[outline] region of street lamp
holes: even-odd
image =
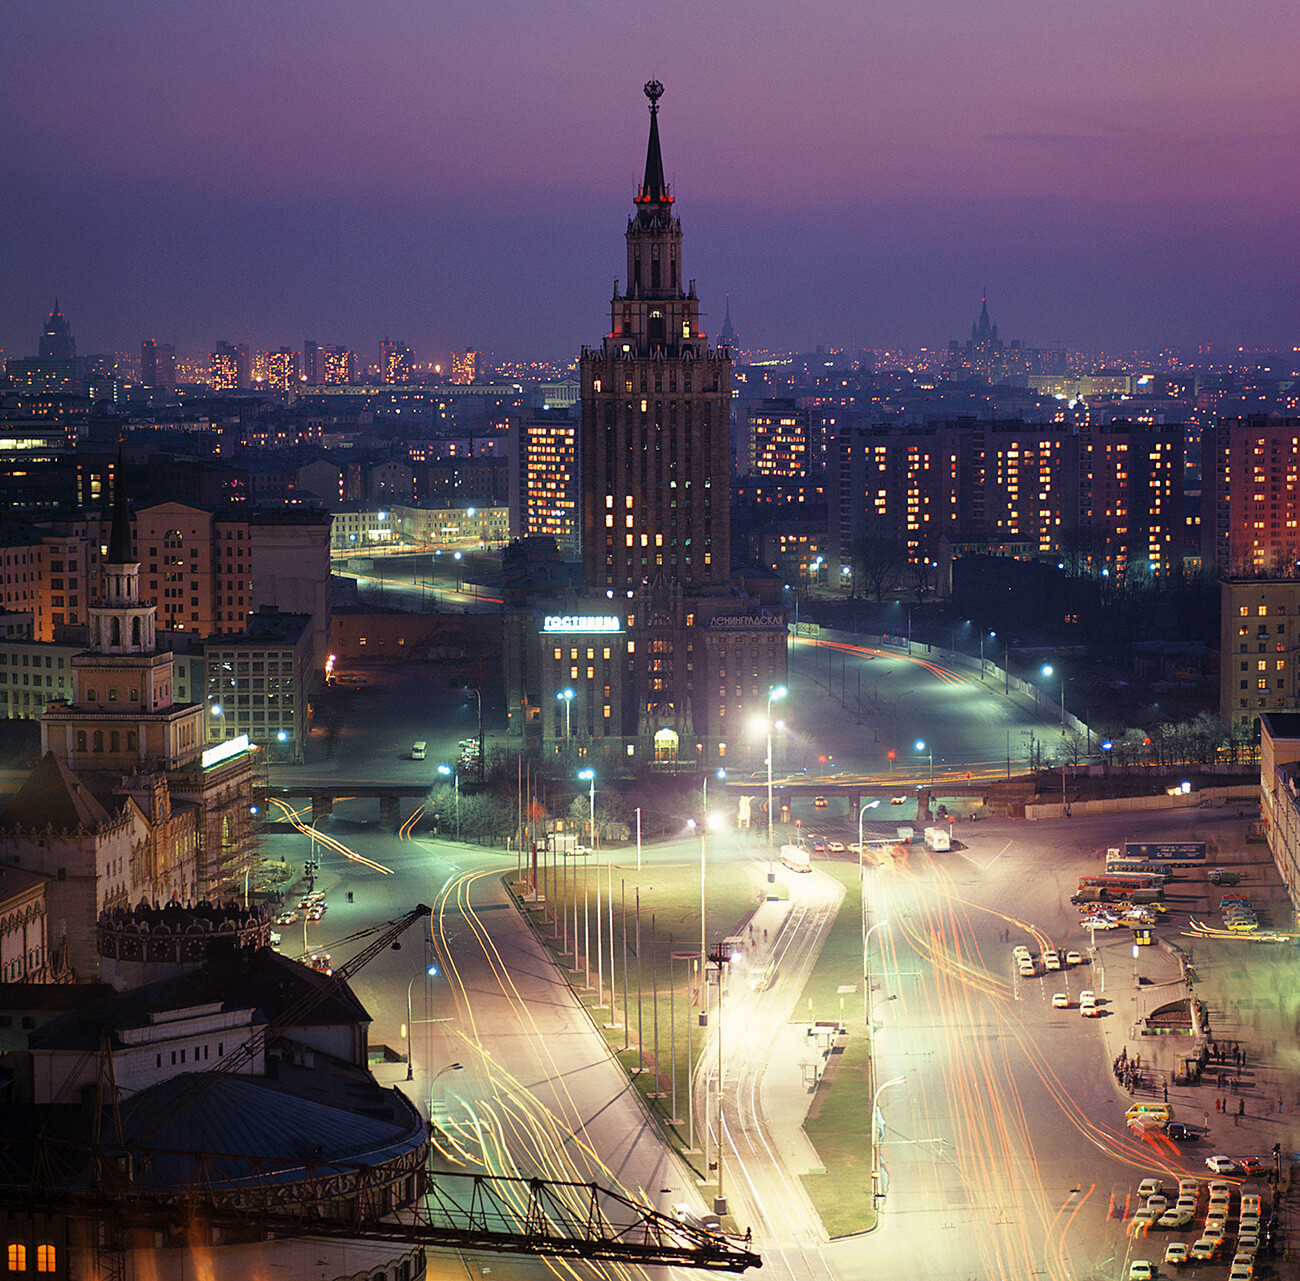
[[[1062,672],[1060,678],[1060,719],[1062,734],[1064,734],[1065,726],[1064,687],[1064,673]],[[1054,670],[1051,664],[1044,664],[1041,669],[1041,672],[1044,677],[1049,678],[1053,676]]]
[[[701,929],[700,970],[702,987],[703,1005],[699,1020],[700,1026],[707,1026],[708,1019],[707,1002],[707,983],[704,977],[707,972],[708,955],[706,921],[706,835],[709,827],[718,827],[721,821],[718,815],[708,816],[702,815],[700,821],[694,825],[698,828],[700,839],[700,923]]]
[[[775,879],[773,853],[773,727],[771,711],[773,701],[786,698],[788,690],[784,684],[770,688],[768,695],[765,720],[767,781],[767,840],[769,860],[768,882],[773,883]]]
[[[703,808],[707,813],[707,799],[708,773],[706,772],[703,778]],[[719,767],[714,772],[714,777],[721,781],[726,779],[728,771],[724,768]]]
[[[917,739],[914,744],[914,750],[918,753],[924,753],[928,756],[929,764],[929,779],[932,784],[934,780],[933,765],[933,754],[932,747],[928,746],[925,740],[921,739]]]
[[[877,1103],[880,1095],[885,1089],[903,1082],[904,1078],[900,1076],[883,1083],[874,1091],[871,1113],[871,1180],[873,1209],[880,1194],[878,1190],[879,1176],[879,1166],[877,1154],[876,1120],[877,1114]]]
[[[995,639],[997,634],[996,631],[989,631],[986,633],[981,630],[980,646],[981,681],[985,674],[985,662],[984,649],[986,637],[991,639]]]
[[[413,1079],[413,1064],[411,1044],[412,1014],[412,987],[415,980],[414,975],[408,983],[407,1002],[407,1020],[405,1030],[408,1070],[405,1078],[409,1081]],[[436,964],[430,964],[427,968],[426,974],[431,977],[437,975],[438,971]]]
[[[868,949],[870,936],[878,929],[889,926],[890,922],[887,918],[879,921],[866,930],[863,937],[864,1005],[868,1034],[874,1035],[874,1025],[872,1013],[871,980],[869,966],[869,953]]]
[[[571,731],[570,714],[571,703],[575,695],[575,691],[571,688],[566,688],[556,694],[557,700],[563,702],[565,714],[565,742],[566,752],[568,751]]]
[[[461,833],[459,803],[459,774],[453,767],[444,763],[437,766],[438,773],[444,777],[451,776],[454,782],[456,827],[457,840],[459,840]]]

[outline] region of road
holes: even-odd
[[[827,913],[814,876],[802,879],[792,909],[810,914],[780,945],[780,983],[759,994],[734,985],[723,1017],[724,1114],[729,1200],[738,1224],[750,1224],[769,1268],[810,1280],[908,1274],[929,1278],[1115,1278],[1135,1248],[1118,1220],[1106,1217],[1113,1196],[1123,1205],[1144,1173],[1200,1172],[1201,1151],[1181,1161],[1138,1144],[1122,1123],[1124,1100],[1109,1071],[1115,1029],[1050,1006],[1053,991],[1105,990],[1100,965],[1022,983],[1012,972],[1008,951],[1017,940],[1083,949],[1087,945],[1067,896],[1099,848],[1128,839],[1218,837],[1230,814],[1183,811],[1035,824],[989,821],[957,828],[966,848],[932,858],[918,848],[870,873],[870,922],[890,921],[872,935],[873,1013],[878,1032],[877,1082],[904,1078],[881,1093],[883,1201],[880,1229],[864,1241],[825,1242],[798,1181],[798,1122],[808,1091],[774,1078],[773,1065],[798,1066],[798,1052],[787,1052],[793,1007]],[[342,803],[329,829],[393,875],[323,854],[332,910],[310,943],[341,939],[359,925],[398,915],[419,899],[439,903],[427,947],[409,947],[377,959],[353,984],[375,1018],[372,1039],[400,1047],[408,987],[412,993],[414,1094],[427,1109],[446,1109],[458,1127],[450,1159],[616,1182],[664,1208],[680,1199],[706,1204],[648,1126],[618,1068],[496,882],[514,860],[451,843],[399,840],[374,830],[372,808]],[[716,1055],[710,1042],[695,1099],[701,1116],[711,1117]],[[1110,942],[1105,975],[1113,986],[1126,970],[1122,949]],[[827,810],[820,820],[856,837],[856,822]],[[1265,961],[1237,953],[1234,981]],[[889,830],[897,812],[886,809],[867,829]],[[1145,1255],[1162,1252],[1164,1237],[1140,1243]],[[427,979],[426,962],[437,958],[443,973]]]

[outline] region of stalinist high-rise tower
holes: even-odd
[[[529,751],[562,766],[595,765],[602,777],[651,769],[673,772],[728,766],[754,768],[764,758],[749,726],[755,712],[766,715],[769,691],[786,678],[786,625],[778,594],[733,578],[730,571],[730,354],[725,346],[711,347],[702,327],[695,282],[684,279],[681,226],[664,172],[658,118],[663,86],[653,80],[644,87],[651,111],[645,167],[626,229],[626,281],[614,289],[609,328],[599,347],[584,348],[581,359],[580,459],[584,592],[517,616],[507,639],[510,698]]]
[[[599,349],[584,349],[581,362],[582,413],[583,568],[587,589],[612,589],[619,594],[659,575],[686,588],[715,587],[727,581],[729,568],[729,467],[730,355],[725,349],[711,348],[700,324],[695,282],[683,279],[682,230],[664,174],[658,127],[658,104],[664,86],[653,80],[644,87],[650,102],[650,129],[644,177],[627,228],[627,275],[625,291],[614,290],[609,331]]]

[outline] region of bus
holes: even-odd
[[[781,861],[783,865],[795,872],[806,873],[811,871],[809,854],[806,848],[796,845],[784,844],[781,849]]]
[[[1166,862],[1108,854],[1105,865],[1106,873],[1156,875],[1163,881],[1168,879],[1171,873],[1171,864]]]
[[[1130,893],[1137,890],[1150,890],[1163,888],[1167,877],[1163,874],[1141,873],[1116,873],[1108,871],[1105,875],[1082,877],[1079,883],[1079,890],[1093,889],[1106,890],[1111,892]]]

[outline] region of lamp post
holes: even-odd
[[[459,803],[459,774],[453,767],[444,763],[437,767],[439,774],[445,777],[452,776],[454,784],[456,828],[457,841],[461,834]]]
[[[416,975],[408,982],[407,1003],[407,1020],[405,1030],[408,1070],[405,1078],[409,1081],[413,1079],[413,1064],[411,1043],[412,1017],[412,989]],[[438,973],[437,965],[431,964],[427,968],[427,975],[431,977]]]
[[[477,706],[477,723],[478,727],[477,744],[477,759],[476,778],[481,785],[483,780],[485,753],[485,746],[483,738],[483,717],[481,691],[476,687],[466,685],[466,691],[475,695]]]
[[[768,882],[773,883],[775,878],[773,856],[773,727],[771,711],[773,701],[786,698],[789,689],[784,685],[779,685],[770,689],[768,694],[765,720],[766,736],[767,796],[767,840],[769,860]]]
[[[572,701],[576,692],[571,688],[566,688],[556,694],[557,700],[563,702],[565,714],[565,747],[566,755],[569,750],[571,731],[570,710]]]
[[[703,778],[703,809],[707,813],[707,799],[708,773],[706,772]],[[724,781],[727,776],[727,769],[719,767],[714,772],[714,777],[720,781]]]
[[[890,922],[887,918],[879,921],[866,930],[863,937],[864,1005],[864,1011],[869,1035],[874,1035],[874,1024],[872,1012],[871,981],[869,963],[869,941],[872,934],[880,928],[889,926]]]
[[[986,636],[991,639],[995,639],[997,634],[996,631],[990,631],[986,633],[981,629],[980,647],[981,681],[985,674],[985,660],[984,649]]]
[[[883,1083],[874,1091],[871,1113],[871,1181],[873,1204],[874,1209],[880,1194],[878,1190],[879,1176],[879,1166],[877,1152],[876,1126],[877,1104],[880,1095],[885,1089],[903,1082],[904,1078],[899,1076]]]
[[[928,746],[925,740],[921,739],[917,739],[914,744],[914,750],[919,753],[923,753],[927,754],[929,762],[929,780],[932,784],[934,780],[933,763],[933,754],[932,747]]]
[[[589,782],[590,850],[596,853],[597,918],[598,1008],[603,1004],[603,952],[600,939],[600,901],[599,856],[596,844],[594,813],[594,801],[595,769],[587,768],[577,772],[578,779]],[[588,956],[587,966],[589,987],[590,968]],[[585,887],[585,863],[584,865],[584,889]]]
[[[1060,676],[1060,721],[1062,734],[1064,734],[1065,726],[1064,687],[1064,673],[1062,672]],[[1054,670],[1051,664],[1044,664],[1041,669],[1042,675],[1047,678],[1051,678],[1054,674]]]
[[[708,959],[706,919],[706,839],[708,827],[717,827],[718,822],[717,817],[702,815],[697,825],[700,836],[700,926],[701,930],[700,969],[702,988],[704,999],[699,1021],[700,1026],[707,1026],[708,1020],[707,995],[707,982],[706,978]]]

